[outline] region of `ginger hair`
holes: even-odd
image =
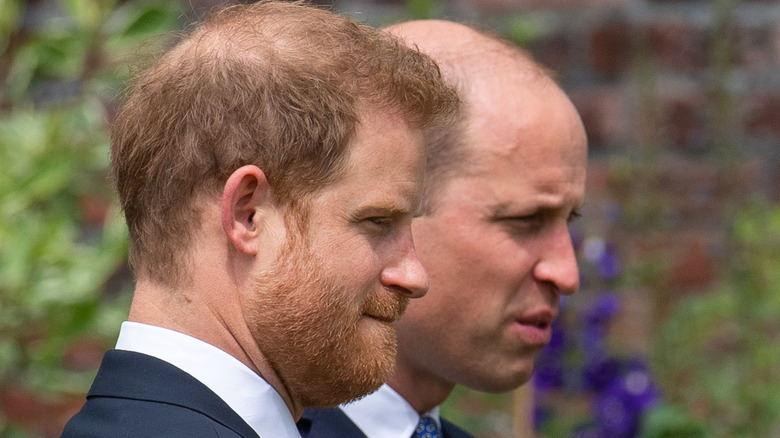
[[[203,199],[216,199],[230,174],[243,165],[254,164],[264,171],[275,202],[291,211],[301,211],[310,197],[338,177],[342,172],[349,143],[360,120],[359,108],[367,102],[402,114],[410,125],[422,128],[448,122],[458,109],[457,93],[443,82],[437,66],[428,56],[407,47],[385,33],[322,9],[300,3],[269,1],[231,6],[215,12],[181,38],[177,44],[135,79],[112,128],[111,149],[112,172],[130,234],[130,259],[136,273],[168,286],[187,280],[186,256],[198,226]]]

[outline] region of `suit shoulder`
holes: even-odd
[[[329,408],[305,409],[303,416],[298,422],[297,426],[302,438],[366,438],[366,436],[344,413],[340,408]]]
[[[89,399],[80,412],[69,421],[61,438],[95,438],[110,437],[133,438],[161,437],[172,438],[241,438],[239,434],[219,422],[200,412],[181,406],[159,402],[127,399],[98,397]]]

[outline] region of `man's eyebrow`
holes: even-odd
[[[404,215],[409,214],[411,210],[396,202],[390,201],[381,201],[379,202],[368,202],[356,209],[356,213],[359,215],[364,215],[379,214],[389,216]]]
[[[554,215],[562,210],[560,206],[541,204],[525,204],[502,202],[488,207],[489,216],[495,219],[499,219],[503,217],[528,216],[534,215],[549,216]]]

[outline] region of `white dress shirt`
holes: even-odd
[[[224,351],[199,339],[171,330],[146,324],[126,321],[122,324],[116,348],[141,353],[158,358],[171,364],[189,374],[213,391],[253,429],[262,437],[283,438],[300,438],[292,415],[284,401],[274,388],[242,362]]]
[[[388,385],[384,384],[375,392],[355,401],[339,406],[342,410],[368,438],[409,438],[414,431],[421,417],[405,399]],[[433,418],[441,429],[438,406],[425,414]]]

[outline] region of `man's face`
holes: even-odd
[[[499,90],[483,90],[471,96],[465,140],[472,153],[472,158],[460,174],[447,181],[433,202],[434,212],[413,221],[413,232],[420,259],[431,277],[431,289],[424,298],[411,303],[404,317],[396,324],[399,338],[398,366],[407,370],[413,378],[433,378],[444,384],[461,384],[479,390],[497,392],[513,389],[528,380],[532,371],[535,353],[550,340],[552,320],[557,316],[559,295],[574,293],[579,285],[579,276],[567,223],[583,202],[586,171],[586,138],[580,119],[564,94],[551,84],[516,84],[507,79]]]
[[[333,405],[356,398],[377,389],[390,375],[396,350],[396,337],[392,323],[403,313],[409,298],[421,297],[428,289],[428,276],[415,255],[411,232],[411,220],[419,206],[424,164],[424,143],[422,130],[410,128],[400,116],[371,107],[365,112],[350,147],[346,170],[339,179],[316,194],[309,206],[305,235],[295,243],[290,243],[277,264],[255,276],[256,291],[244,306],[249,324],[257,343],[292,395],[305,406]]]

